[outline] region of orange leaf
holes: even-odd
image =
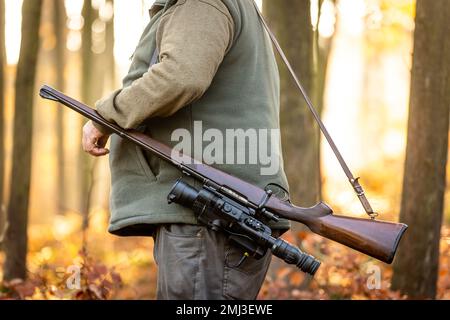
[[[290,284],[293,286],[297,287],[301,285],[304,280],[304,274],[297,272],[295,272],[290,275]]]
[[[286,276],[290,273],[292,269],[289,267],[284,267],[280,268],[277,272],[277,278],[280,279],[284,278]]]

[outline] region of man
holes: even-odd
[[[191,142],[200,142],[203,149],[208,142],[198,128],[226,135],[233,129],[240,129],[240,133],[256,132],[262,137],[264,132],[279,132],[279,75],[271,43],[260,22],[252,0],[158,0],[150,10],[151,20],[145,29],[133,57],[129,73],[124,80],[122,88],[97,103],[97,110],[106,119],[126,129],[138,129],[173,148],[181,138],[173,133],[180,131],[191,134]],[[158,299],[255,299],[263,283],[271,258],[269,251],[260,261],[252,258],[242,259],[245,252],[229,241],[226,235],[199,225],[192,209],[167,204],[167,195],[180,174],[175,168],[114,135],[111,142],[110,165],[112,175],[111,218],[110,233],[122,236],[153,236],[155,240],[154,255],[159,268],[157,295]],[[256,152],[246,153],[253,145],[229,141],[225,142],[224,149],[215,151],[223,154],[222,159],[212,164],[220,169],[263,188],[269,186],[277,196],[287,199],[287,182],[283,171],[279,135],[266,136],[258,142],[260,155],[264,150],[272,150],[272,159],[278,161],[278,169],[268,173],[261,169],[268,163],[241,160],[255,159]],[[103,128],[90,122],[84,127],[83,148],[93,156],[104,156],[110,152],[105,147],[110,134]],[[283,220],[271,226],[278,235],[289,228],[289,221]],[[194,150],[194,154],[202,156],[202,151]]]

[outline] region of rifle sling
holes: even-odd
[[[279,54],[290,73],[303,97],[305,100],[308,107],[332,150],[339,162],[349,181],[356,193],[366,213],[373,219],[378,215],[372,208],[367,198],[366,198],[364,190],[359,183],[359,178],[355,178],[349,168],[338,148],[335,143],[321,119],[317,111],[296,74],[294,70],[276,37],[269,27],[256,3],[253,2],[259,17],[270,38]]]

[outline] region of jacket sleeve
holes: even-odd
[[[234,25],[231,15],[223,3],[218,0],[181,0],[173,7],[168,10],[161,19],[157,34],[157,44],[160,54],[160,63],[154,65],[139,79],[133,82],[131,86],[113,93],[96,104],[97,111],[106,119],[126,129],[136,128],[143,122],[152,117],[167,117],[173,114],[183,107],[202,97],[211,84],[214,77],[227,51],[233,42],[234,32]]]

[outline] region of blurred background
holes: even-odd
[[[150,0],[0,0],[2,86],[0,128],[0,235],[7,225],[0,256],[0,298],[55,299],[153,299],[156,287],[156,267],[152,255],[152,240],[142,238],[120,239],[107,234],[109,185],[108,159],[89,159],[81,150],[81,129],[85,121],[74,112],[38,98],[38,88],[46,83],[90,105],[112,90],[119,88],[129,66],[132,53],[149,18]],[[420,146],[415,149],[413,138],[407,150],[409,110],[421,101],[422,112],[440,109],[448,117],[448,104],[441,107],[428,105],[411,91],[416,10],[416,2],[412,0],[266,0],[257,1],[278,37],[344,157],[365,188],[372,205],[384,220],[409,222],[410,233],[393,268],[354,251],[316,236],[298,225],[286,237],[324,262],[314,280],[275,259],[260,295],[260,299],[402,299],[408,297],[449,299],[450,295],[450,250],[449,213],[448,190],[445,186],[448,128],[428,127],[443,138],[437,141],[431,163],[422,167],[405,153],[420,154]],[[331,205],[337,213],[365,218],[365,213],[329,147],[320,135],[301,97],[294,87],[285,68],[280,64],[282,87],[282,128],[285,163],[294,202],[302,206],[310,206],[322,199]],[[430,199],[420,217],[409,204],[420,200],[408,183],[416,183],[419,168],[429,168],[425,175],[436,179],[422,183]],[[435,26],[425,28],[425,32],[445,28],[436,24],[450,18],[449,11],[438,6],[444,1],[429,2],[423,16],[437,14]],[[429,65],[436,71],[444,69],[450,72],[450,63],[439,59]],[[82,279],[75,287],[66,285],[79,269]],[[411,163],[412,171],[404,172],[405,159]],[[442,89],[438,101],[449,101]],[[407,268],[412,264],[422,260],[422,266]],[[411,136],[421,135],[411,127]],[[412,175],[412,180],[403,179],[406,174]],[[450,44],[447,39],[434,40]],[[439,58],[446,51],[435,53]]]

